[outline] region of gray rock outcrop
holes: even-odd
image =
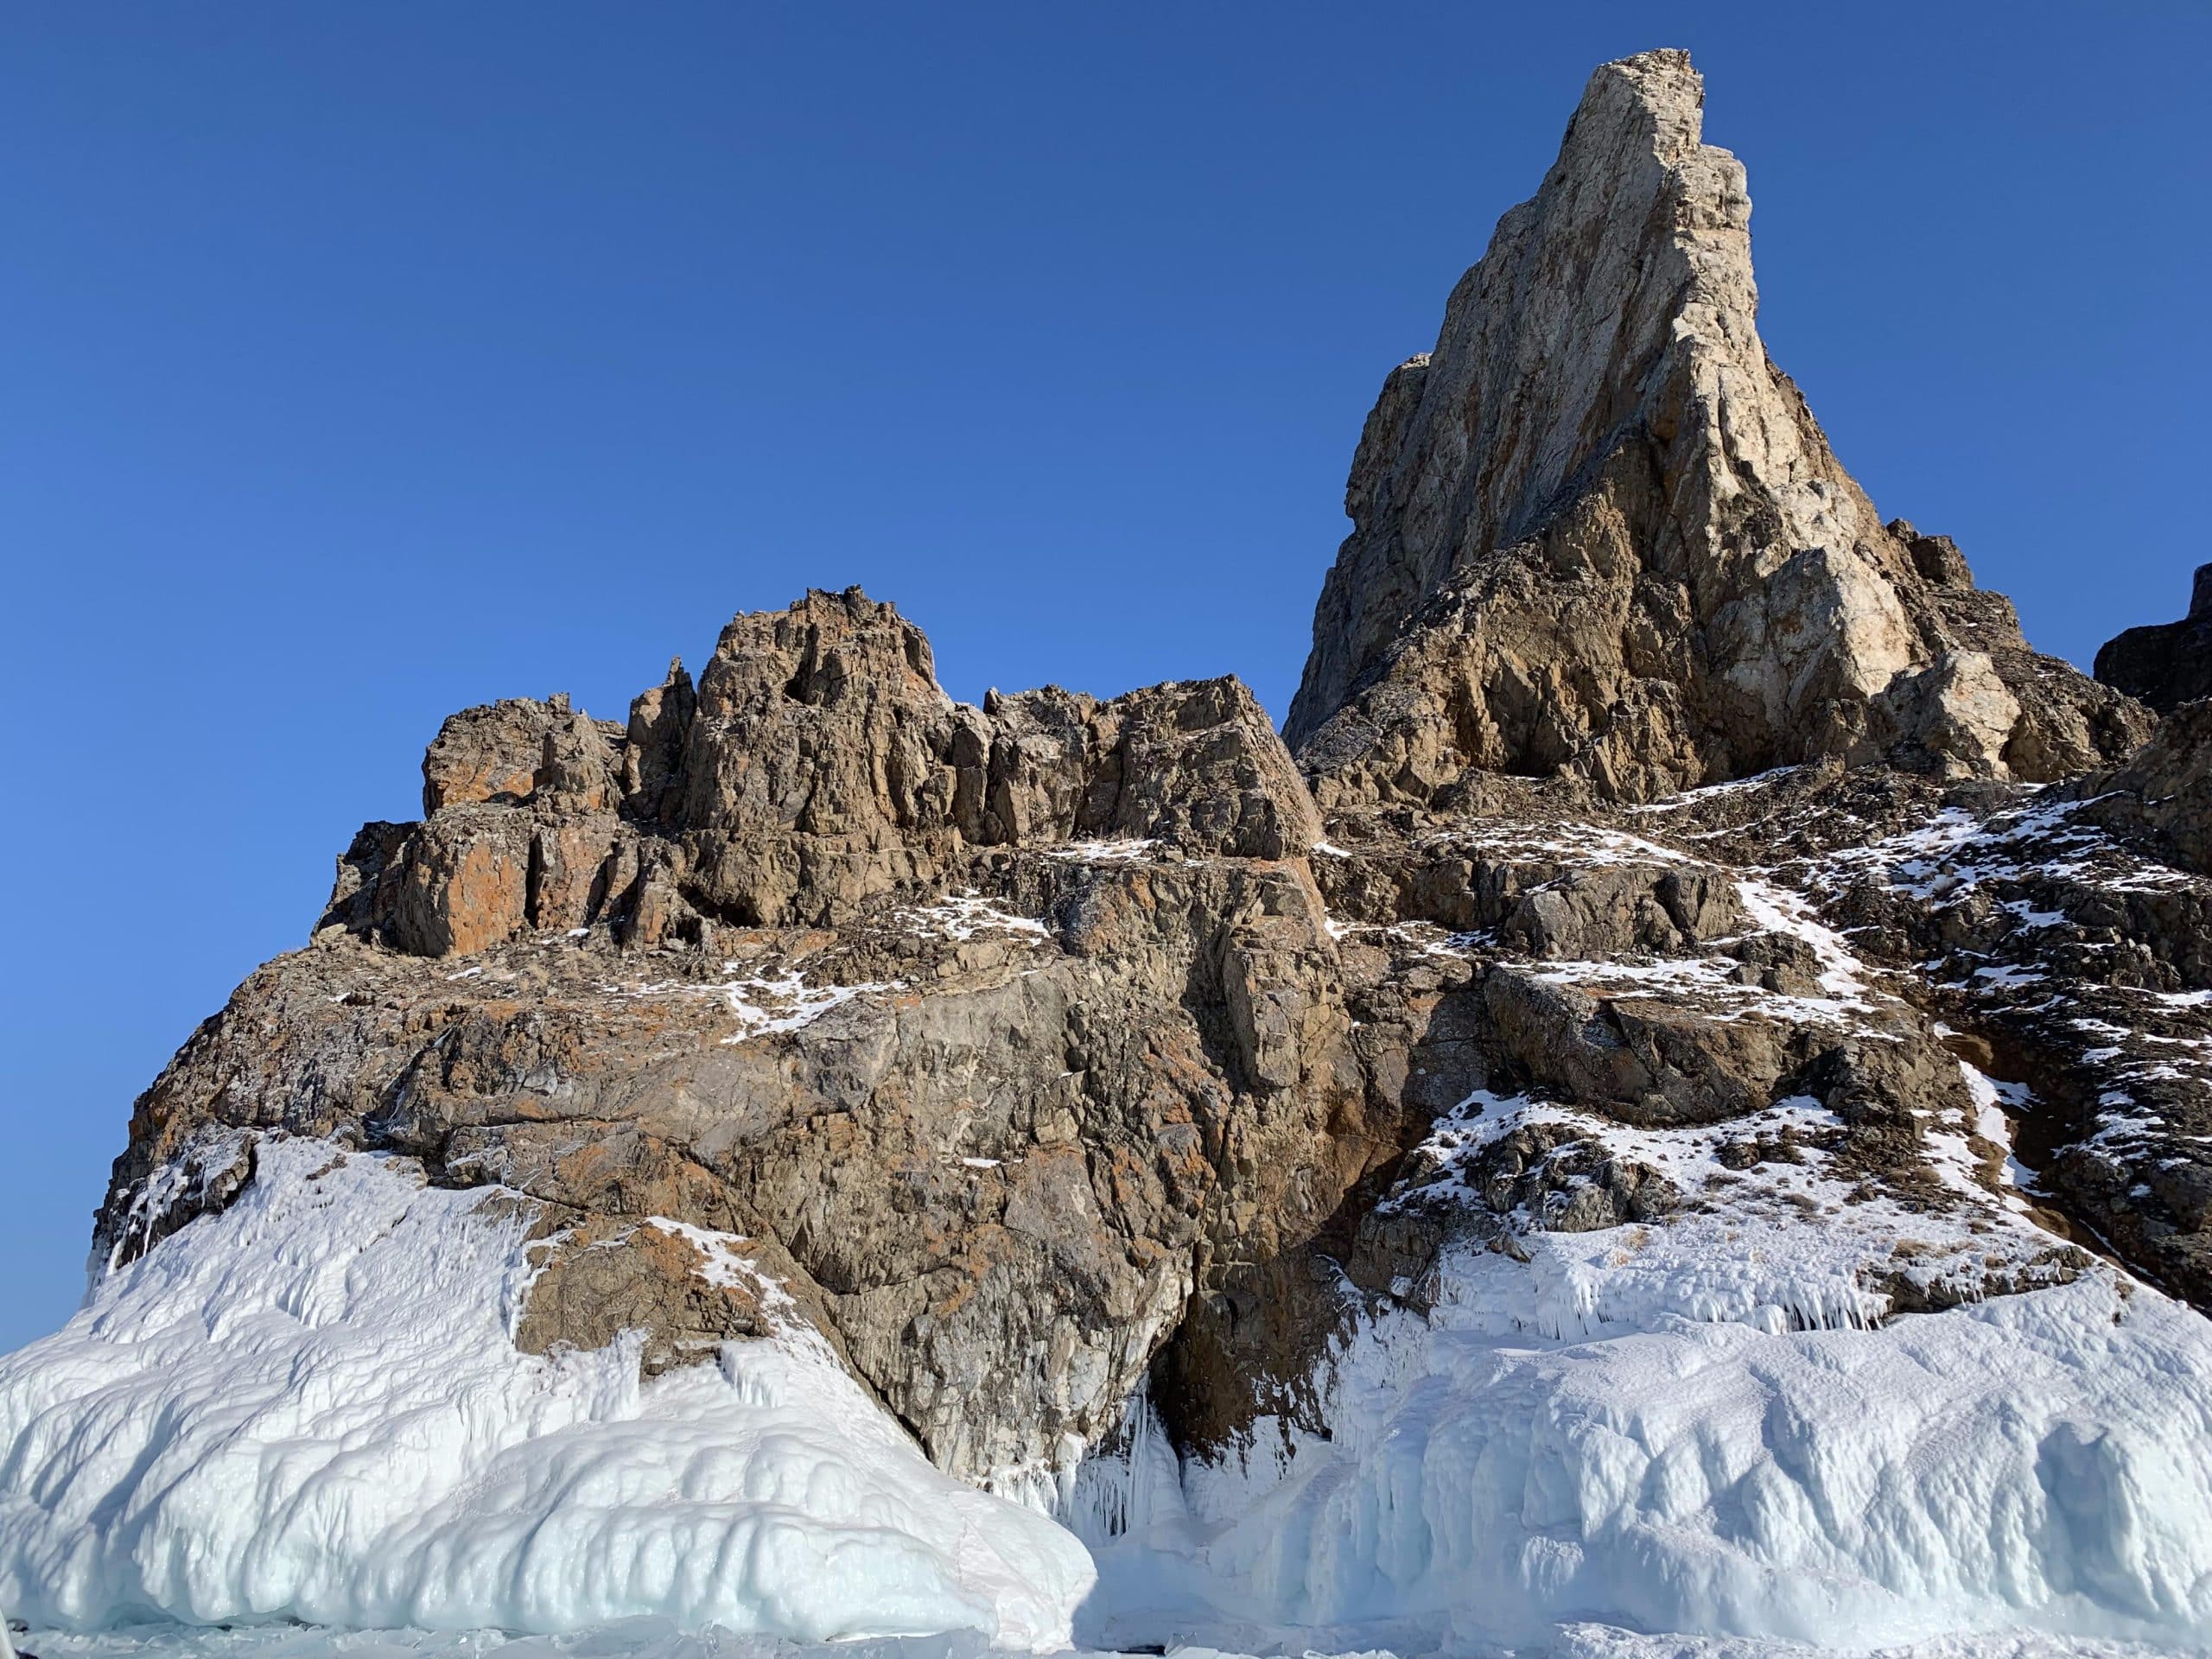
[[[1307,665],[1286,728],[1325,804],[1446,802],[1471,772],[1578,776],[1615,798],[1635,800],[1831,755],[1855,764],[1886,760],[1947,777],[2043,779],[2117,758],[2143,735],[2141,713],[2061,663],[2029,654],[2003,600],[1975,593],[1955,547],[1878,517],[1758,336],[1745,170],[1728,152],[1700,143],[1702,86],[1684,53],[1655,51],[1597,71],[1539,194],[1500,219],[1488,251],[1452,292],[1435,348],[1392,371],[1362,434],[1345,496],[1354,526],[1323,587]]]

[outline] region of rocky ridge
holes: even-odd
[[[1517,1258],[1532,1235],[1634,1227],[1687,1239],[1745,1216],[1821,1243],[1831,1291],[1743,1316],[1865,1324],[2071,1279],[2101,1255],[2212,1307],[2212,998],[2203,702],[2166,717],[2027,649],[2006,601],[1977,588],[1953,544],[1874,513],[1757,338],[1742,168],[1699,138],[1700,86],[1683,54],[1655,52],[1597,72],[1549,177],[1453,293],[1436,351],[1394,372],[1361,439],[1346,496],[1354,529],[1328,578],[1287,744],[1236,680],[1168,683],[1103,701],[1051,688],[964,706],[942,692],[921,632],[855,589],[732,620],[696,685],[678,664],[615,725],[551,700],[507,700],[453,716],[424,756],[424,818],[362,830],[308,946],[257,969],[139,1100],[97,1234],[118,1263],[245,1190],[265,1137],[311,1136],[416,1163],[439,1184],[502,1187],[531,1221],[537,1269],[513,1333],[532,1352],[643,1331],[647,1369],[677,1367],[761,1333],[764,1273],[943,1468],[1009,1491],[1052,1491],[1147,1392],[1185,1457],[1230,1456],[1270,1425],[1314,1427],[1331,1344],[1380,1308],[1422,1308],[1440,1251],[1471,1242]],[[757,1274],[708,1271],[734,1250]]]
[[[2189,613],[2179,622],[2128,628],[2101,648],[2094,661],[2095,677],[2164,714],[2186,702],[2212,696],[2212,563],[2196,569]]]

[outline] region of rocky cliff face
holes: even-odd
[[[264,1139],[309,1135],[414,1161],[436,1183],[505,1188],[537,1239],[513,1338],[535,1352],[644,1331],[646,1368],[677,1367],[761,1333],[764,1274],[943,1468],[1010,1490],[1046,1491],[1149,1395],[1183,1453],[1220,1458],[1317,1421],[1332,1345],[1379,1311],[1426,1308],[1440,1251],[1471,1244],[1523,1262],[1532,1236],[1632,1226],[1688,1239],[1731,1217],[1819,1242],[1843,1296],[1789,1318],[1885,1319],[2072,1279],[2103,1252],[2212,1307],[2212,886],[2202,836],[2203,704],[2159,729],[2133,700],[2027,651],[2007,603],[1977,588],[1950,543],[1877,518],[1757,337],[1742,168],[1699,140],[1700,84],[1681,53],[1653,53],[1597,73],[1550,175],[1452,295],[1436,351],[1394,371],[1361,438],[1346,500],[1355,527],[1326,582],[1287,747],[1235,679],[1159,685],[1104,702],[1052,688],[963,706],[944,695],[919,630],[855,590],[732,620],[696,686],[678,664],[615,725],[553,700],[499,702],[448,720],[424,758],[424,819],[364,828],[308,946],[258,969],[139,1099],[98,1234],[119,1262],[248,1188]],[[705,1236],[741,1246],[755,1272],[716,1271]]]
[[[2059,663],[2029,653],[2005,601],[1975,590],[1956,548],[1899,521],[1885,525],[1834,456],[1795,386],[1768,359],[1757,331],[1745,171],[1732,155],[1700,143],[1702,86],[1684,53],[1658,51],[1599,69],[1541,190],[1500,220],[1486,254],[1453,290],[1435,348],[1391,372],[1362,435],[1345,496],[1353,524],[1316,607],[1314,645],[1287,728],[1325,803],[1442,804],[1473,773],[1571,776],[1630,802],[1820,758],[1897,764],[1938,777],[2046,779],[2120,755],[2143,734],[2140,712]]]
[[[1323,911],[1305,860],[1320,822],[1286,750],[1249,693],[1233,679],[1155,687],[1106,702],[1051,689],[966,708],[938,690],[921,632],[856,590],[733,621],[695,691],[679,664],[619,728],[550,701],[509,700],[452,717],[424,757],[424,821],[368,826],[348,851],[314,946],[259,972],[142,1099],[103,1232],[116,1251],[138,1250],[191,1208],[148,1222],[145,1195],[215,1128],[325,1135],[416,1156],[453,1182],[504,1182],[541,1206],[548,1245],[517,1340],[598,1348],[626,1327],[649,1330],[648,1365],[679,1363],[760,1328],[749,1294],[697,1280],[697,1252],[648,1217],[747,1236],[866,1380],[945,1465],[972,1475],[1049,1466],[1110,1425],[1185,1304],[1213,1243],[1268,1209],[1265,1226],[1310,1230],[1370,1158],[1354,1085],[1308,1072],[1342,1015]]]
[[[662,685],[634,700],[626,728],[572,711],[566,698],[506,700],[448,720],[424,758],[424,823],[367,825],[347,853],[324,923],[416,956],[468,954],[531,931],[567,930],[611,918],[629,944],[701,939],[705,918],[737,925],[836,925],[879,893],[931,887],[980,848],[1046,845],[1086,836],[1163,837],[1195,851],[1279,858],[1319,833],[1313,807],[1264,712],[1234,679],[1154,688],[1106,702],[1049,688],[975,709],[954,704],[936,684],[928,644],[918,629],[857,591],[809,594],[788,611],[738,617],[728,626],[696,690],[678,660]]]

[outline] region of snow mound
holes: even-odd
[[[1230,1645],[1318,1640],[1418,1650],[1544,1649],[1578,1622],[1717,1639],[1655,1641],[1639,1653],[1751,1652],[1777,1643],[1859,1649],[2026,1630],[2187,1649],[2212,1629],[2212,1325],[2183,1306],[2101,1268],[2074,1282],[1879,1325],[1793,1330],[1747,1315],[1769,1300],[1788,1239],[1771,1233],[1737,1255],[1750,1282],[1739,1297],[1701,1293],[1702,1315],[1638,1282],[1652,1249],[1624,1230],[1522,1237],[1530,1262],[1466,1246],[1447,1254],[1430,1311],[1386,1311],[1347,1340],[1319,1377],[1329,1440],[1264,1419],[1240,1456],[1179,1466],[1157,1432],[1138,1422],[1071,1481],[1061,1512],[1098,1555],[1103,1592],[1077,1635],[1102,1643],[1164,1632]]]
[[[408,1163],[293,1139],[261,1142],[256,1176],[228,1211],[195,1222],[96,1284],[84,1309],[60,1332],[0,1361],[0,1605],[34,1624],[91,1628],[158,1618],[194,1624],[293,1618],[327,1625],[557,1632],[640,1616],[810,1642],[970,1629],[1002,1647],[1061,1646],[1093,1573],[1082,1546],[1044,1517],[968,1487],[934,1469],[807,1331],[724,1347],[721,1361],[639,1384],[634,1344],[542,1358],[518,1353],[509,1334],[531,1274],[522,1247],[526,1213],[504,1191],[431,1188]]]

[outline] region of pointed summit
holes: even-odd
[[[1353,524],[1317,605],[1313,646],[1287,728],[1325,801],[1433,801],[1471,770],[1580,776],[1606,793],[1634,799],[1829,755],[1962,776],[2047,778],[2117,756],[2143,729],[2141,711],[2060,664],[2029,653],[2006,601],[1974,589],[1961,562],[1921,557],[1910,526],[1887,527],[1834,454],[1793,384],[1770,363],[1758,333],[1745,171],[1731,154],[1700,143],[1702,84],[1685,53],[1670,49],[1605,65],[1593,73],[1539,194],[1501,218],[1484,257],[1454,289],[1434,350],[1393,370],[1361,435],[1345,496]]]

